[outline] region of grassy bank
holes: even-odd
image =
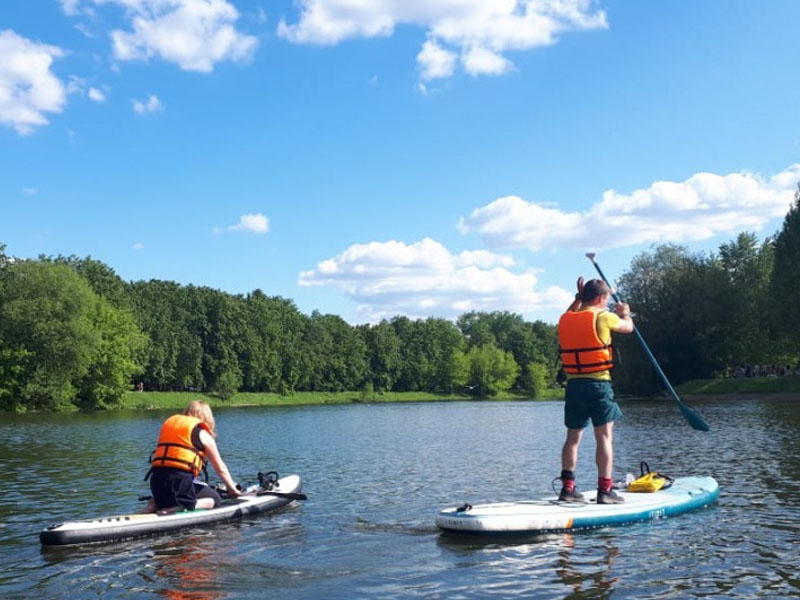
[[[727,378],[696,380],[692,380],[679,385],[675,390],[681,395],[707,395],[769,393],[800,393],[800,377],[794,376],[784,377],[761,377],[739,378]]]
[[[438,394],[422,392],[392,392],[376,393],[368,396],[359,392],[297,392],[289,397],[271,393],[239,393],[227,400],[211,395],[192,392],[128,392],[123,400],[122,409],[142,410],[163,409],[183,409],[191,400],[198,399],[206,400],[212,407],[257,406],[289,406],[335,404],[368,403],[413,402],[463,400],[530,400],[530,396],[506,392],[491,398],[479,398],[464,394]],[[564,397],[561,389],[548,390],[543,399],[554,399]]]

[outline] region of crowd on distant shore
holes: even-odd
[[[737,378],[746,377],[769,377],[800,376],[800,363],[793,369],[790,364],[782,365],[739,365],[735,367],[728,367],[725,372],[724,376]]]

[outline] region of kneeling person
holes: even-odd
[[[154,512],[167,513],[182,510],[208,509],[217,507],[221,500],[219,494],[211,487],[195,479],[203,467],[207,458],[225,485],[229,497],[239,496],[237,487],[220,455],[216,444],[215,422],[210,406],[203,401],[192,401],[183,413],[169,417],[162,425],[156,449],[152,455],[149,477],[152,498],[143,512]]]

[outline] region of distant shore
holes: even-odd
[[[483,398],[465,394],[441,394],[422,392],[390,392],[367,394],[358,391],[342,392],[299,392],[285,396],[273,393],[237,393],[232,398],[225,400],[213,395],[196,392],[155,392],[149,391],[137,392],[133,391],[126,394],[119,409],[130,410],[183,409],[192,399],[200,399],[209,403],[213,408],[226,407],[267,406],[293,406],[339,404],[414,402],[461,401],[479,400],[483,401],[504,400],[533,400],[529,395],[506,392],[490,398]],[[563,391],[559,389],[548,390],[541,400],[563,399]]]
[[[768,376],[766,377],[748,377],[726,378],[691,380],[677,386],[676,390],[680,396],[714,396],[740,394],[766,394],[795,395],[800,399],[800,376],[786,376],[782,377]]]

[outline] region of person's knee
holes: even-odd
[[[196,500],[195,509],[211,509],[215,507],[215,503],[213,498],[200,498]]]

